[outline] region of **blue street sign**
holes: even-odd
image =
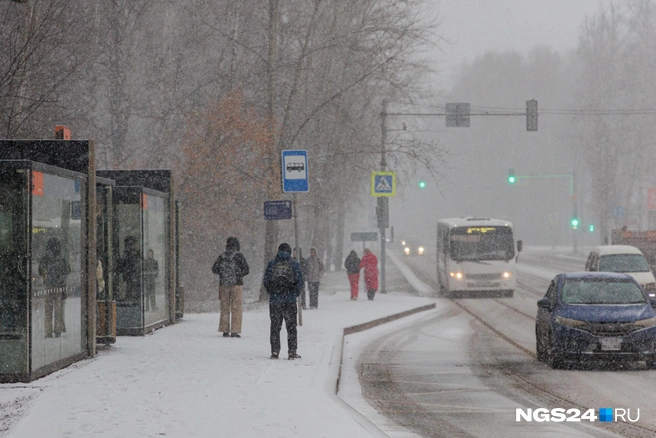
[[[396,176],[395,172],[380,172],[374,171],[371,175],[371,196],[385,196],[387,197],[396,195]]]
[[[283,186],[283,192],[288,193],[305,192],[309,192],[309,179],[307,150],[283,150],[281,160],[282,167],[281,171]]]
[[[612,216],[615,217],[624,217],[625,215],[625,211],[623,207],[614,207],[612,210]]]
[[[292,216],[292,205],[291,201],[285,200],[279,200],[275,201],[264,201],[264,216],[265,220],[273,220],[290,219]]]

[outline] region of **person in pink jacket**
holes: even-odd
[[[367,291],[367,296],[369,300],[373,300],[378,287],[378,276],[377,257],[368,248],[364,249],[364,254],[359,265],[361,269],[364,268],[364,278]]]

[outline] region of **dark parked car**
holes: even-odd
[[[633,278],[626,274],[602,272],[559,273],[552,281],[544,297],[537,302],[538,310],[536,318],[536,351],[538,360],[548,362],[552,368],[562,368],[568,360],[580,361],[590,359],[646,361],[648,367],[654,368],[656,364],[656,311],[653,303],[645,292]]]

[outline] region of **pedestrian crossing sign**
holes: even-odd
[[[396,176],[395,172],[372,172],[371,177],[371,195],[374,196],[388,196],[388,197],[396,195]]]

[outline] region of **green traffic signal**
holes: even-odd
[[[588,228],[590,232],[594,232],[594,230],[595,226],[592,224],[590,224]]]
[[[510,184],[514,184],[516,182],[516,178],[513,169],[510,169],[508,175],[508,181]]]
[[[426,182],[424,181],[419,181],[418,186],[419,184],[419,188],[425,188],[426,186]]]
[[[573,229],[577,229],[579,224],[579,220],[576,218],[572,218],[571,223],[571,225]]]

